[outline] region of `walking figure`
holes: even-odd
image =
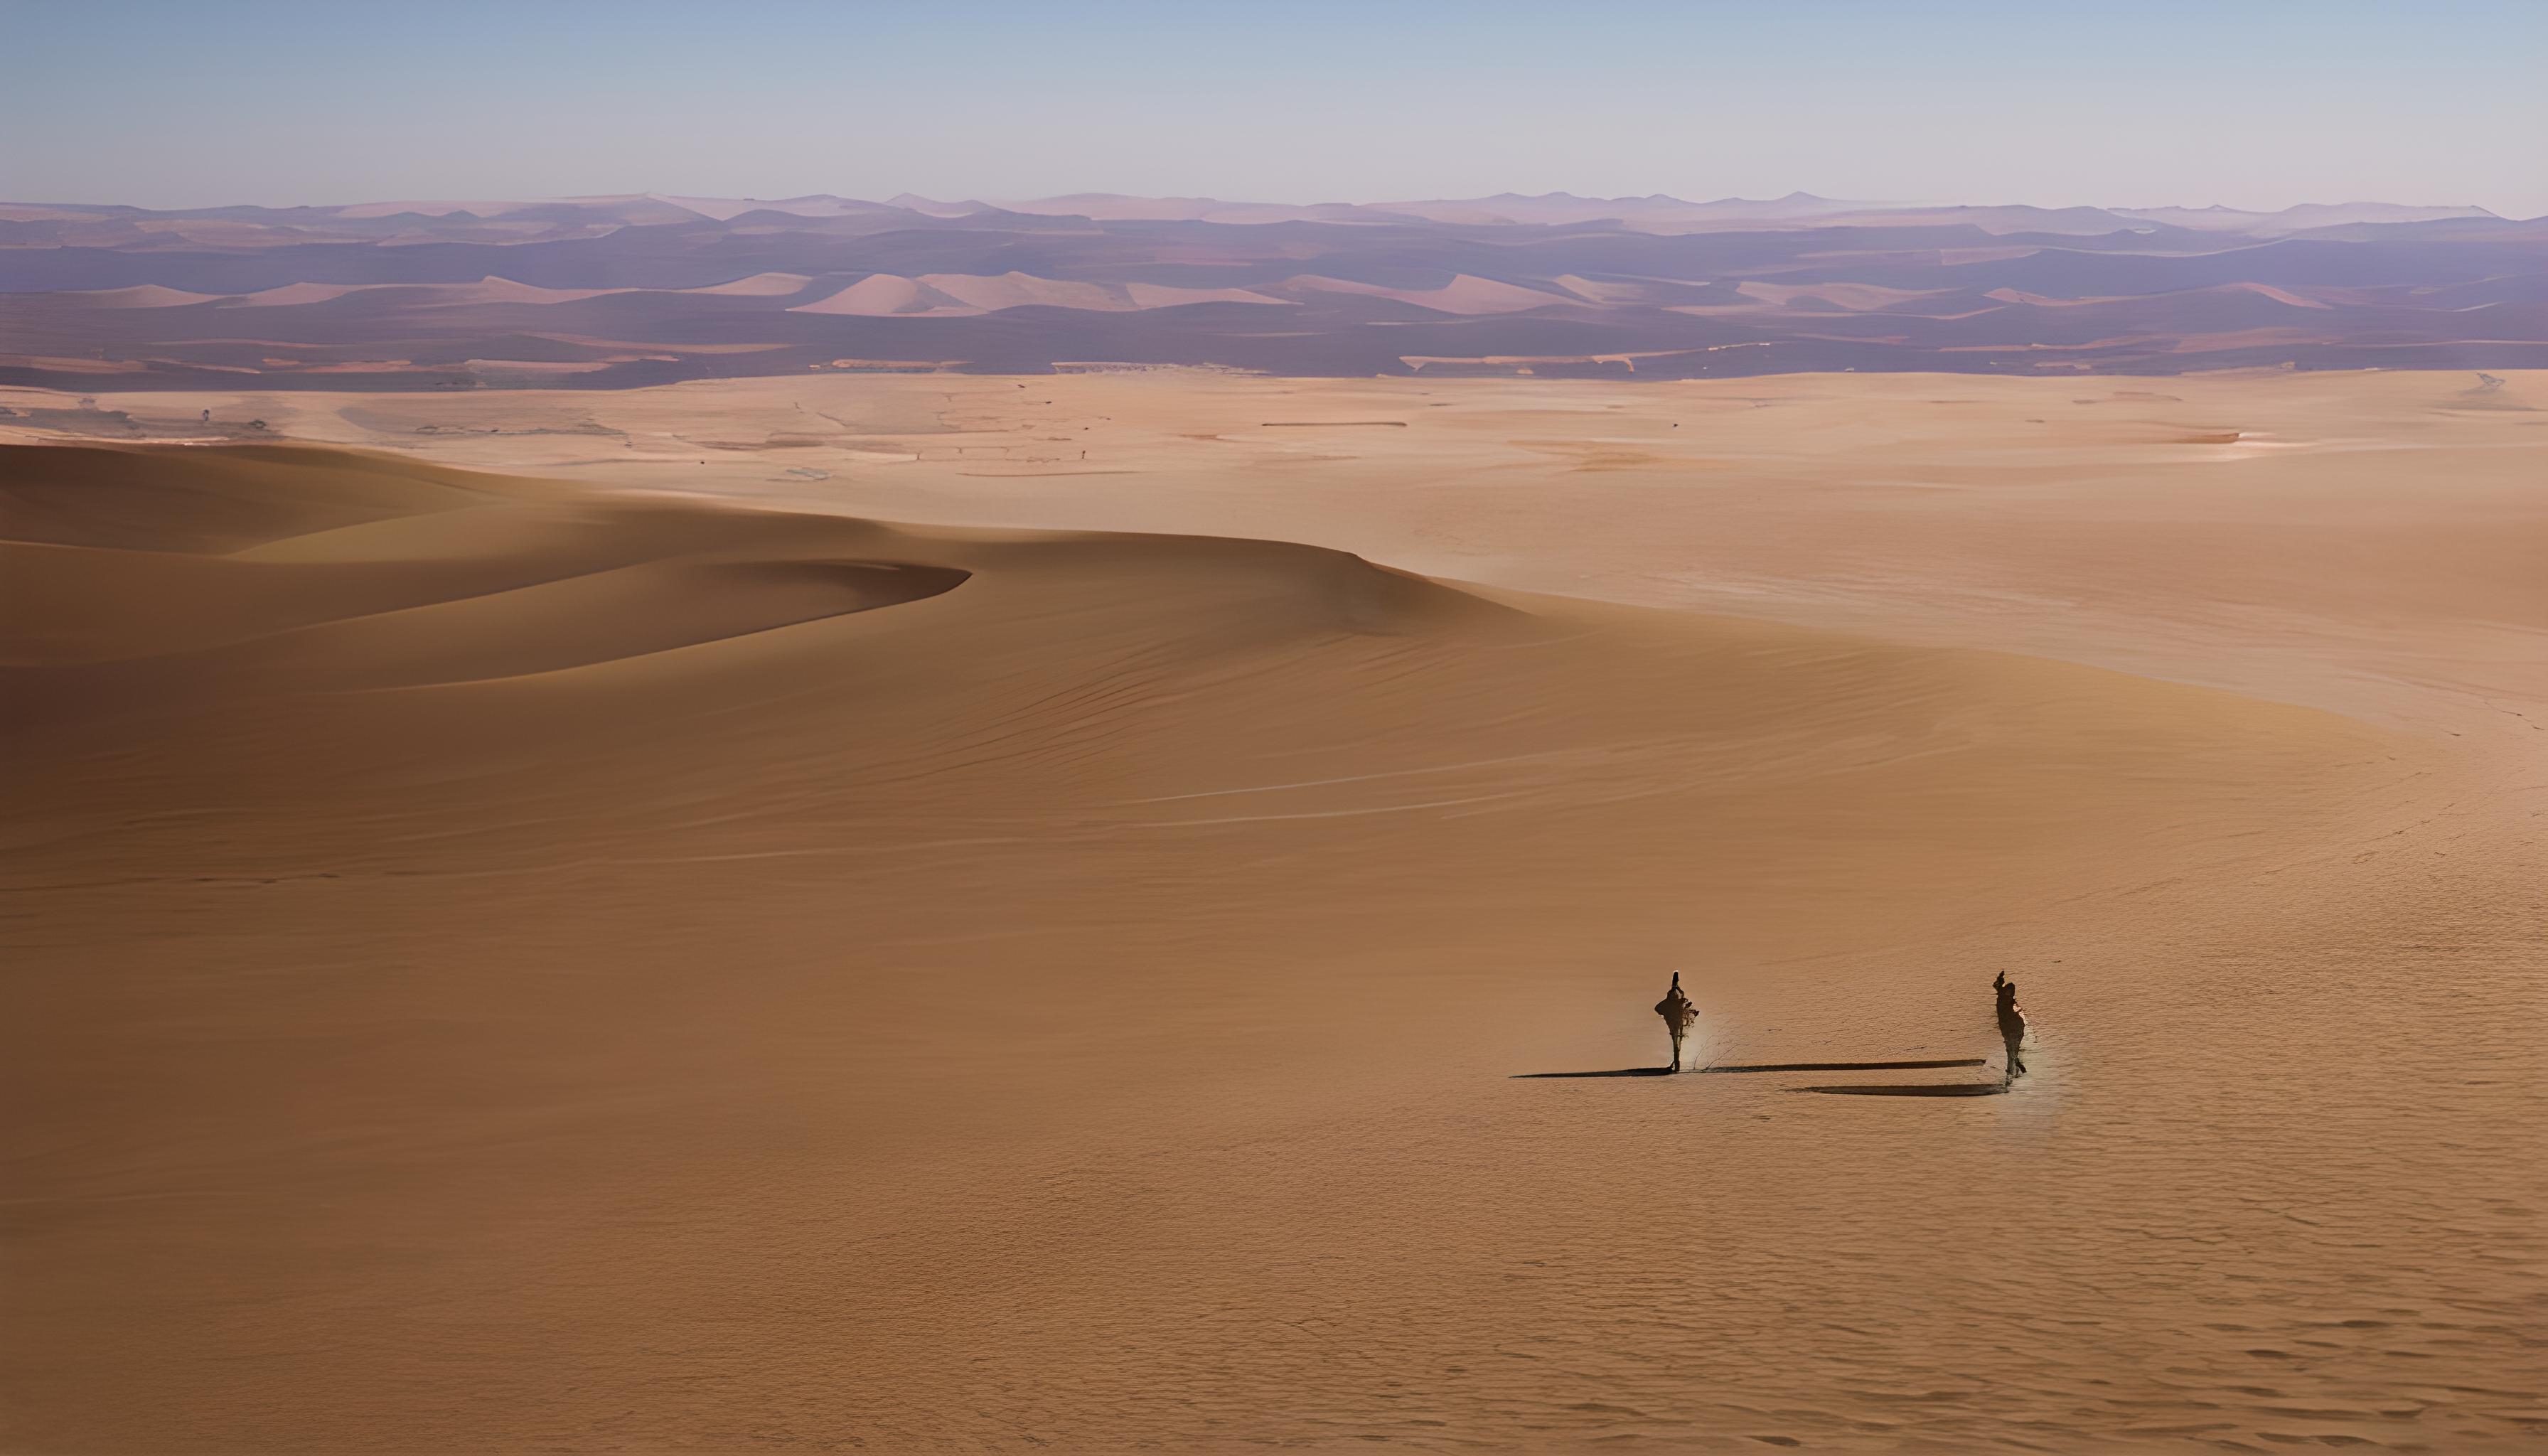
[[[1671,1041],[1672,1057],[1669,1070],[1677,1074],[1683,1067],[1684,1042],[1698,1015],[1697,1010],[1683,991],[1677,970],[1667,995],[1655,1008],[1666,1024]]]
[[[1993,983],[1996,996],[1996,1021],[2004,1042],[2006,1056],[2006,1069],[2003,1079],[2011,1079],[2028,1071],[2021,1054],[2021,1046],[2027,1031],[2027,1022],[2017,1003],[2017,988],[2002,970]]]

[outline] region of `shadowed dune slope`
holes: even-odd
[[[76,720],[101,698],[164,706],[260,687],[334,690],[506,678],[633,657],[933,596],[964,581],[963,570],[864,555],[892,534],[855,524],[814,532],[779,517],[630,506],[611,510],[501,495],[451,472],[351,455],[279,448],[216,452],[59,451],[37,448],[0,454],[0,552],[6,552],[11,664],[58,670],[22,676],[14,713]]]
[[[2318,1063],[2363,1053],[2348,998],[2378,967],[2210,980],[2185,971],[2233,910],[2181,887],[2253,885],[2390,834],[2422,746],[2328,714],[2046,661],[1460,588],[1311,546],[1194,537],[931,530],[560,487],[313,448],[0,451],[10,727],[0,1064],[6,1444],[48,1451],[993,1445],[1577,1443],[1626,1434],[1849,1448],[2106,1440],[2151,1418],[2143,1367],[2237,1430],[2375,1431],[2398,1350],[2438,1368],[2462,1324],[2498,1320],[2475,1251],[2502,1232],[2422,1126],[2316,1079]],[[1790,1097],[1791,1076],[1512,1080],[1516,1071],[1620,1066],[1661,1044],[1647,1005],[1677,963],[1702,1004],[1705,1058],[1746,1067],[1964,1060],[1993,1051],[1986,968],[2021,947],[2048,1039],[2038,1076],[2008,1097]],[[2202,1030],[2300,986],[2279,1040]],[[2001,1183],[2020,1158],[2043,1238],[2010,1248]],[[2017,1335],[1980,1311],[2026,1320],[2027,1391],[1984,1386]],[[2233,1085],[2320,1089],[2307,1116],[2259,1113]],[[2281,1219],[2328,1177],[2349,1193],[2322,1231]],[[2253,1350],[2313,1339],[2333,1353],[2262,1368]],[[2140,1255],[2159,1227],[2191,1235],[2164,1272]],[[2424,1170],[2414,1197],[2345,1169]],[[2316,909],[2379,914],[2360,887]]]
[[[218,451],[120,451],[35,445],[0,456],[0,540],[74,546],[220,554],[289,536],[367,521],[402,518],[455,508],[491,499],[462,473],[382,458],[253,446]]]

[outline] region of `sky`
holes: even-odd
[[[2548,0],[2224,0],[2113,3],[1806,0],[1438,4],[1415,0],[1103,3],[518,0],[422,4],[0,0],[0,199],[179,207],[638,194],[779,198],[813,193],[1014,200],[1087,191],[1308,203],[1536,193],[1774,197],[1798,190],[1855,200],[2259,208],[2364,199],[2548,215]]]

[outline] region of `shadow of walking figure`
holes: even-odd
[[[1665,1021],[1671,1041],[1671,1060],[1668,1070],[1676,1073],[1683,1069],[1684,1042],[1698,1015],[1695,1007],[1684,994],[1676,970],[1667,996],[1654,1008]]]
[[[2004,1080],[2026,1073],[2027,1069],[2022,1057],[2021,1045],[2027,1032],[2027,1022],[2017,1002],[2017,989],[2004,970],[1999,972],[1993,984],[1996,995],[1996,1021],[2004,1043],[2006,1057]]]

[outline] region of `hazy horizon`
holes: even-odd
[[[1020,200],[1087,192],[1277,202],[1378,202],[1566,191],[1583,197],[1775,198],[1796,191],[1852,200],[2274,211],[2305,202],[2483,207],[2510,219],[2548,214],[2548,173],[2528,154],[2548,116],[2532,78],[2548,57],[2548,8],[2486,0],[2430,6],[2143,6],[2127,19],[1979,0],[1912,13],[1864,4],[1618,6],[1553,28],[1521,6],[1354,8],[1320,1],[1266,19],[1141,3],[1070,8],[765,7],[713,28],[670,5],[441,6],[431,16],[274,2],[228,7],[5,5],[25,76],[0,102],[0,127],[28,143],[0,158],[0,198],[172,208],[662,194],[774,199],[807,195]]]
[[[595,203],[637,198],[775,204],[817,197],[883,204],[902,198],[943,205],[980,204],[995,208],[1089,198],[1119,198],[1162,202],[1206,202],[1277,208],[1383,207],[1393,204],[1558,198],[1589,202],[1634,202],[1660,198],[1697,205],[1730,202],[1771,203],[1795,197],[1879,211],[1966,208],[2091,209],[2127,213],[2166,210],[2215,210],[2270,216],[2302,207],[2391,206],[2409,209],[2484,208],[2483,204],[2448,199],[2381,196],[2312,197],[2266,209],[2212,202],[2044,202],[2022,197],[1844,197],[1794,187],[1776,193],[1700,195],[1663,191],[1611,194],[1560,187],[1530,191],[1508,187],[1478,193],[1437,191],[1364,197],[1310,195],[1276,197],[1239,193],[1141,193],[1090,188],[984,194],[901,187],[854,192],[818,188],[791,192],[730,192],[645,188],[621,192],[587,191],[537,194],[477,193],[469,195],[392,194],[186,204],[145,204],[124,199],[6,195],[0,204],[74,208],[131,207],[153,212],[183,212],[242,208],[271,209],[372,207],[391,202],[454,208],[475,204]],[[2524,222],[2547,216],[2489,210],[2506,221]]]

